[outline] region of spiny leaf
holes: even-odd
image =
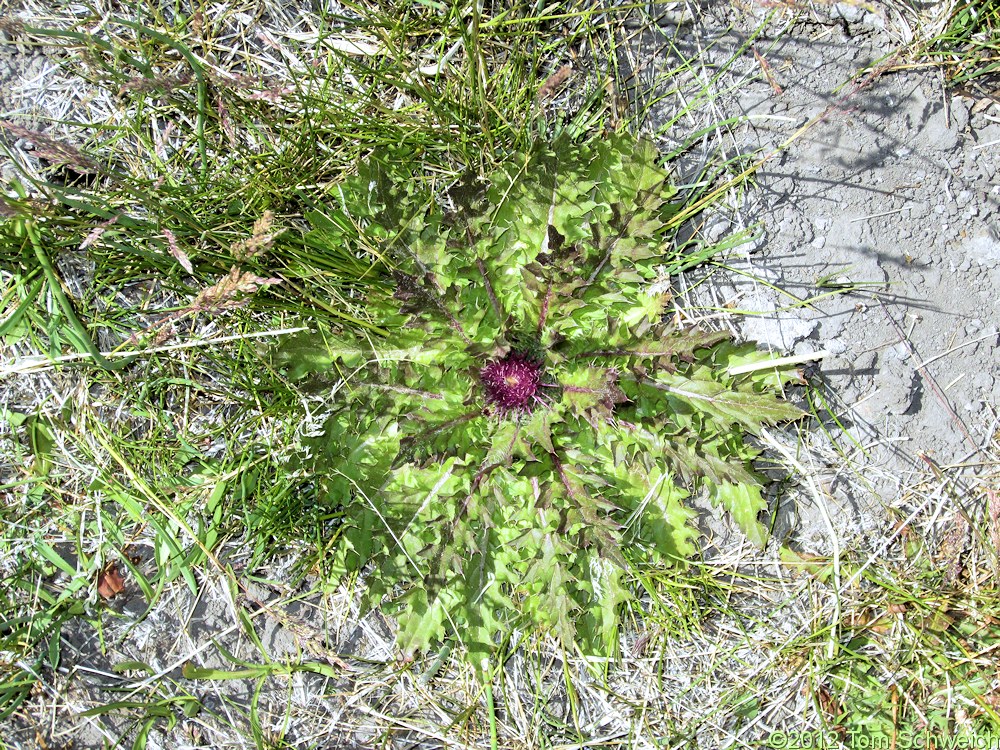
[[[295,469],[311,473],[322,499],[339,503],[340,527],[333,568],[339,574],[364,572],[373,606],[390,597],[400,618],[399,646],[409,656],[452,638],[463,643],[477,667],[514,627],[553,631],[566,646],[613,654],[621,609],[636,601],[626,582],[650,568],[681,564],[699,550],[690,495],[707,492],[757,546],[766,542],[760,479],[751,468],[758,451],[744,439],[766,424],[800,418],[802,411],[782,400],[779,389],[793,378],[786,372],[731,376],[729,366],[768,358],[720,333],[669,325],[671,297],[650,292],[647,283],[665,268],[678,270],[707,257],[687,255],[665,231],[675,193],[652,145],[616,135],[579,144],[563,136],[515,156],[473,197],[440,200],[378,155],[338,191],[337,205],[311,215],[310,243],[337,242],[392,269],[392,293],[372,293],[365,310],[384,336],[313,335],[287,340],[274,359],[293,379],[313,373],[338,382],[325,435],[305,439]]]
[[[681,502],[690,494],[675,484],[672,475],[655,466],[647,470],[641,463],[635,462],[630,466],[620,462],[615,468],[616,482],[626,509],[632,512],[625,526],[639,539],[648,539],[665,562],[676,563],[689,557],[698,550],[694,542],[698,533],[691,525],[696,513]]]
[[[444,633],[444,625],[447,613],[443,599],[438,596],[430,596],[425,589],[414,587],[400,602],[400,629],[397,640],[400,649],[404,655],[411,657],[416,653],[427,650],[432,644],[440,640]]]
[[[555,455],[555,449],[552,439],[552,428],[554,422],[561,421],[561,417],[554,410],[544,409],[536,409],[529,418],[524,421],[522,428],[528,450],[531,450],[531,458],[536,457],[530,446],[536,446],[549,455]]]
[[[593,602],[584,615],[578,622],[578,633],[589,652],[613,654],[617,647],[617,636],[622,606],[634,598],[622,582],[624,572],[623,568],[604,558],[585,554],[586,560],[586,572],[585,581]]]
[[[692,379],[676,374],[661,373],[655,381],[649,381],[650,386],[661,389],[682,400],[698,411],[705,411],[726,424],[737,424],[754,434],[758,434],[762,426],[801,418],[805,413],[793,405],[780,400],[774,394],[732,391],[726,384],[708,378]]]
[[[761,494],[760,487],[755,485],[722,483],[710,487],[710,496],[714,504],[720,505],[731,514],[736,523],[751,542],[761,549],[765,546],[768,538],[767,528],[758,520],[759,514],[768,507]]]

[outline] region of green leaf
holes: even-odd
[[[27,428],[30,449],[34,459],[34,472],[36,476],[43,477],[48,475],[52,465],[53,453],[55,446],[55,437],[51,420],[48,416],[41,414],[35,414],[27,417],[25,424]]]
[[[751,542],[759,548],[765,547],[768,539],[767,527],[758,520],[759,514],[767,509],[767,504],[761,494],[761,487],[751,484],[735,484],[723,483],[710,486],[710,497],[714,505],[720,505],[732,515],[733,519]]]
[[[424,588],[415,587],[401,601],[399,620],[400,630],[397,639],[398,645],[405,657],[411,657],[416,653],[425,651],[434,643],[440,640],[444,633],[444,624],[447,613],[444,603],[440,597],[430,597]]]
[[[727,370],[745,365],[762,364],[775,359],[775,355],[765,351],[758,350],[751,345],[737,345],[728,343],[716,348],[712,355],[713,362],[721,369]],[[757,389],[763,389],[768,388],[780,391],[783,386],[802,383],[802,378],[797,368],[786,366],[777,368],[761,368],[741,378]]]
[[[614,405],[622,402],[625,398],[624,394],[618,386],[618,374],[616,370],[583,365],[567,366],[560,380],[563,393],[563,401],[572,413],[578,416],[584,416],[589,412],[596,410],[604,414],[609,414]]]
[[[586,556],[586,582],[593,603],[578,623],[578,632],[582,640],[586,652],[595,655],[614,654],[617,648],[617,639],[622,606],[634,599],[622,583],[624,573],[623,568],[603,558],[590,556]]]
[[[654,548],[663,561],[670,563],[680,562],[693,555],[697,550],[696,544],[697,532],[692,526],[696,513],[683,502],[690,494],[677,485],[672,475],[656,465],[649,470],[639,462],[627,463],[619,460],[615,468],[616,487],[620,491],[624,508],[630,512],[625,527],[629,532],[634,543]]]
[[[554,423],[561,421],[561,417],[552,409],[536,409],[522,425],[522,430],[524,437],[525,448],[530,458],[535,459],[535,455],[531,448],[535,445],[547,454],[553,455],[556,449],[552,441],[552,431]]]
[[[770,393],[760,393],[733,391],[725,384],[705,376],[705,370],[701,370],[702,377],[693,380],[677,374],[660,373],[655,381],[649,381],[649,385],[662,390],[683,401],[696,410],[707,413],[725,425],[739,425],[753,434],[758,434],[763,426],[798,419],[805,415],[802,410]]]
[[[437,648],[443,641],[462,643],[473,664],[495,663],[496,651],[514,629],[552,631],[568,649],[613,655],[622,611],[639,611],[626,583],[698,554],[698,531],[689,498],[706,493],[758,547],[768,539],[759,515],[766,507],[753,462],[759,453],[746,436],[803,415],[780,391],[794,380],[791,372],[766,369],[733,377],[730,367],[766,361],[772,356],[729,341],[727,333],[672,327],[670,296],[649,293],[649,280],[705,261],[708,251],[680,246],[666,226],[681,208],[653,144],[621,134],[579,143],[564,135],[538,143],[490,175],[474,195],[434,196],[389,153],[377,154],[335,192],[336,205],[309,214],[311,243],[339,243],[354,253],[376,255],[393,273],[389,291],[375,291],[363,302],[369,321],[386,335],[356,336],[331,331],[290,338],[274,353],[274,363],[293,379],[313,377],[308,393],[329,393],[329,417],[323,434],[304,437],[292,469],[306,477],[335,527],[316,531],[333,548],[326,566],[336,577],[365,571],[369,606],[389,606],[399,617],[398,645],[405,656]],[[507,412],[483,389],[480,372],[513,352],[541,363],[540,381],[526,410]]]

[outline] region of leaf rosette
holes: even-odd
[[[311,439],[303,458],[325,500],[337,506],[341,521],[334,568],[338,576],[366,569],[371,602],[391,601],[400,623],[399,645],[407,656],[450,638],[460,639],[477,666],[514,627],[542,628],[589,653],[613,653],[622,605],[633,600],[633,574],[646,568],[681,564],[699,552],[691,493],[701,493],[730,516],[752,542],[761,547],[767,540],[761,479],[751,465],[759,453],[746,439],[764,426],[802,417],[801,410],[782,399],[780,386],[798,375],[770,368],[733,377],[730,367],[769,359],[751,346],[733,344],[723,332],[677,328],[668,321],[670,297],[659,281],[706,259],[677,249],[666,227],[677,208],[674,191],[652,145],[623,136],[580,144],[564,139],[519,156],[478,190],[465,190],[447,210],[429,193],[392,179],[376,159],[340,190],[341,205],[313,218],[314,243],[334,241],[378,248],[392,263],[393,290],[371,302],[372,316],[391,333],[380,339],[342,335],[293,339],[279,350],[279,362],[292,374],[337,372],[337,404],[321,437]]]

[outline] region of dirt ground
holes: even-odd
[[[820,468],[836,505],[829,511],[842,539],[874,533],[886,522],[878,510],[933,465],[974,472],[983,447],[997,430],[1000,389],[997,368],[1000,272],[1000,106],[994,98],[949,92],[936,69],[898,70],[888,53],[904,34],[890,9],[840,4],[796,18],[777,17],[751,41],[764,13],[707,1],[696,13],[673,6],[642,27],[628,26],[619,64],[636,74],[628,93],[634,106],[648,107],[650,130],[668,122],[677,110],[677,97],[657,97],[670,88],[697,90],[709,82],[714,96],[663,134],[664,149],[681,139],[672,137],[729,117],[742,120],[707,140],[706,150],[769,156],[749,187],[730,196],[726,210],[715,210],[700,229],[709,241],[746,228],[754,234],[707,283],[689,291],[691,304],[752,312],[738,326],[741,334],[776,350],[796,354],[823,353],[814,370],[828,386],[828,428],[843,447]],[[4,741],[30,748],[40,730],[52,746],[99,747],[130,728],[114,718],[78,715],[122,680],[111,668],[126,659],[155,664],[167,680],[180,679],[180,667],[197,655],[202,666],[234,667],[217,653],[213,641],[239,654],[244,646],[219,581],[206,581],[199,599],[179,587],[140,623],[128,605],[106,625],[104,649],[89,625],[67,634],[62,669],[36,722],[18,721]],[[339,700],[354,688],[302,673],[262,693],[261,711],[279,726],[287,710],[300,737],[339,722],[355,729],[327,747],[365,743],[367,727],[385,713],[417,713],[425,686],[395,684],[378,699]],[[272,657],[295,659],[303,642],[376,660],[392,660],[392,629],[376,614],[360,619],[348,596],[340,592],[281,616],[261,610],[262,637]],[[64,117],[72,83],[46,55],[19,46],[0,37],[1,118],[44,129],[43,116]],[[205,747],[226,741],[230,704],[250,705],[253,682],[213,683],[197,695],[210,711],[167,732],[163,723],[150,735],[148,747]],[[786,518],[787,532],[805,548],[822,553],[828,539],[823,512],[802,502]],[[397,735],[426,747],[447,746],[426,731]],[[693,712],[714,700],[708,692],[686,694]],[[694,174],[701,157],[691,154],[678,176],[679,182]],[[595,737],[629,720],[619,717],[595,726]],[[664,78],[684,60],[696,60],[685,72]],[[260,589],[263,604],[285,592]],[[8,407],[29,410],[34,404],[9,403]]]
[[[756,227],[761,234],[728,262],[740,273],[722,274],[696,299],[751,312],[738,326],[743,335],[784,353],[826,352],[817,372],[829,387],[832,411],[865,449],[850,451],[875,494],[889,500],[930,465],[975,467],[998,424],[995,405],[1000,399],[996,351],[1000,310],[995,302],[1000,274],[1000,107],[995,98],[950,92],[936,69],[898,71],[901,59],[886,54],[899,43],[891,16],[841,3],[787,25],[778,18],[751,40],[763,15],[749,16],[727,4],[711,4],[697,17],[667,14],[665,25],[645,30],[633,43],[630,64],[647,80],[687,59],[698,57],[703,78],[713,74],[716,97],[702,112],[704,119],[739,116],[744,120],[717,147],[767,156],[791,138],[791,144],[760,167],[751,190],[733,199],[733,213],[708,219],[703,230],[711,241],[733,228]],[[865,519],[843,506],[843,532],[863,532]],[[676,102],[653,105],[650,118],[655,126],[672,118]],[[735,55],[735,63],[717,77],[713,70]],[[796,307],[796,299],[817,301]]]

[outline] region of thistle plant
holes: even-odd
[[[313,243],[351,241],[375,248],[392,263],[392,289],[370,303],[373,317],[390,334],[381,339],[319,334],[290,341],[279,351],[279,362],[294,378],[317,372],[334,383],[333,410],[320,437],[308,438],[299,462],[312,474],[319,499],[338,509],[334,571],[339,576],[365,570],[370,602],[389,606],[399,619],[399,647],[407,657],[450,638],[462,641],[477,666],[514,627],[551,630],[568,646],[603,655],[614,652],[622,606],[635,601],[636,575],[658,567],[679,565],[699,552],[693,495],[724,511],[756,546],[767,540],[761,479],[751,465],[759,453],[746,439],[764,426],[801,417],[802,411],[782,399],[780,386],[798,375],[770,367],[734,377],[730,367],[769,359],[752,346],[736,345],[722,332],[685,328],[670,321],[669,277],[706,259],[677,249],[668,229],[676,195],[652,145],[621,136],[580,144],[565,137],[520,155],[482,185],[457,187],[443,201],[405,181],[393,181],[377,160],[338,192],[339,205],[313,217]]]

